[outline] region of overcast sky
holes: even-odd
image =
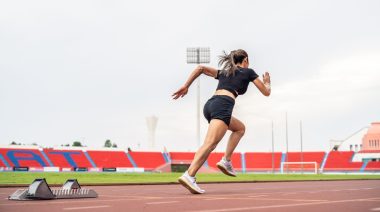
[[[37,1],[0,1],[0,144],[5,145],[14,141],[27,144],[36,143],[43,146],[57,146],[78,140],[90,147],[101,147],[107,138],[122,148],[146,149],[148,145],[148,132],[145,118],[154,115],[158,117],[156,133],[156,146],[160,151],[164,145],[171,151],[195,151],[197,146],[196,133],[196,88],[194,84],[185,98],[175,101],[171,99],[171,94],[183,84],[194,67],[186,63],[186,48],[199,46],[211,48],[211,66],[217,67],[217,57],[224,50],[229,51],[240,48],[248,51],[251,67],[260,75],[266,71],[270,72],[272,79],[272,93],[270,97],[263,97],[252,83],[246,94],[237,98],[234,115],[246,124],[246,134],[236,151],[271,151],[271,121],[274,121],[274,142],[276,151],[286,151],[285,113],[288,117],[289,151],[300,151],[300,137],[299,124],[302,119],[304,151],[328,151],[330,139],[344,139],[355,131],[380,119],[380,1],[373,0],[311,1],[196,0],[188,1],[169,0],[109,1]],[[217,81],[206,76],[201,76],[201,107],[215,91]],[[207,129],[207,121],[201,117],[201,134],[203,139]],[[216,149],[223,152],[227,142],[225,138]]]

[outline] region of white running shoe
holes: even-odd
[[[225,174],[231,176],[236,177],[236,174],[233,168],[232,163],[231,161],[227,161],[224,157],[216,164],[219,169]]]
[[[192,193],[195,194],[201,194],[205,193],[205,190],[201,189],[197,184],[196,182],[196,178],[189,175],[187,171],[179,178],[178,177],[178,182],[184,186],[186,188]]]

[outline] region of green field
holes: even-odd
[[[61,185],[68,179],[78,179],[79,183],[84,185],[109,184],[139,184],[162,183],[173,183],[177,182],[177,178],[182,174],[180,173],[100,173],[72,172],[51,173],[46,172],[0,172],[0,185],[28,185],[36,178],[46,178],[47,182],[52,185],[56,184]],[[247,182],[288,181],[328,180],[361,180],[380,179],[380,175],[330,175],[320,174],[316,175],[312,174],[304,174],[306,175],[298,174],[240,174],[236,177],[230,177],[223,174],[197,174],[197,181],[201,183],[204,182],[238,182],[240,181]]]

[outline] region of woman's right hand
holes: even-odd
[[[186,95],[188,91],[188,87],[186,86],[182,86],[180,89],[173,94],[172,95],[173,99],[178,99],[180,96],[181,98]]]

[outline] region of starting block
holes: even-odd
[[[7,198],[10,200],[41,200],[62,199],[66,199],[89,198],[97,198],[98,194],[94,190],[90,189],[83,189],[80,185],[76,179],[70,179],[66,181],[62,188],[51,189],[44,177],[40,179],[35,179],[28,189],[18,189],[12,194]]]

